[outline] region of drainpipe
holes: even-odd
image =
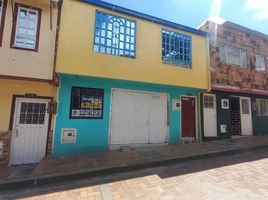
[[[56,66],[57,58],[58,46],[59,34],[61,18],[62,8],[63,0],[59,0],[58,3],[58,11],[57,16],[56,31],[55,46],[54,53],[53,70],[53,74],[52,83],[56,86],[58,86],[59,82],[58,83],[59,79],[59,78],[56,73]]]
[[[201,112],[201,93],[208,92],[212,91],[211,90],[211,79],[210,66],[211,68],[210,59],[210,53],[209,42],[209,38],[208,36],[206,37],[207,49],[206,47],[207,51],[207,64],[208,62],[207,68],[208,84],[208,90],[202,92],[198,92],[198,116],[199,114],[198,119],[198,125],[200,132],[200,143],[202,143],[202,129]]]

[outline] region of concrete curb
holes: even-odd
[[[268,149],[268,144],[266,145],[255,146],[249,147],[244,147],[232,149],[216,151],[211,152],[207,153],[202,153],[189,156],[171,158],[146,162],[138,163],[131,165],[125,165],[100,169],[96,170],[86,171],[82,171],[57,175],[50,175],[46,176],[34,177],[24,179],[16,180],[7,180],[0,183],[0,191],[6,191],[25,188],[51,184],[56,183],[68,181],[81,179],[100,176],[118,173],[133,171],[147,168],[160,166],[170,164],[180,163],[190,161],[203,159],[210,158],[214,158],[220,156],[224,156],[229,155],[246,152],[263,149]]]

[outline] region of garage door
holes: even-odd
[[[111,117],[110,126],[110,144],[113,145],[145,144],[158,144],[167,142],[168,129],[167,124],[167,96],[166,94],[139,92],[141,91],[133,91],[113,89],[112,94]]]

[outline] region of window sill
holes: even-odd
[[[12,46],[10,47],[13,49],[23,50],[27,51],[38,52],[38,49],[31,49],[22,47]]]
[[[170,61],[166,61],[162,60],[162,64],[164,64],[176,67],[187,69],[192,69],[192,64],[190,65],[185,65],[181,63],[178,63]]]

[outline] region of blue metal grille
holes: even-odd
[[[136,22],[131,20],[125,19],[121,17],[116,16],[105,13],[104,12],[96,11],[95,26],[94,48],[94,52],[109,54],[119,56],[127,57],[131,58],[135,58],[136,52]]]
[[[163,62],[168,64],[177,65],[186,68],[191,68],[192,66],[192,47],[191,49],[192,44],[191,40],[191,36],[189,36],[174,32],[166,30],[162,30],[162,58]]]

